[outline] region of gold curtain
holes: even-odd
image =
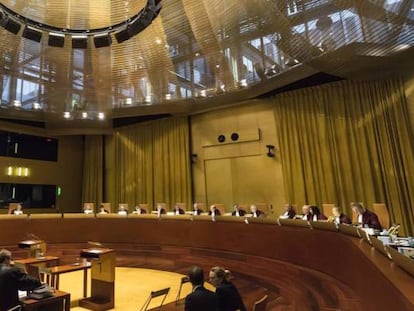
[[[118,129],[115,133],[115,163],[116,171],[115,194],[117,203],[128,203],[130,207],[140,203],[148,203],[151,208],[157,203],[166,202],[168,207],[178,202],[186,203],[188,207],[191,200],[191,182],[189,138],[189,127],[187,117],[164,119],[143,124],[129,126]]]
[[[353,201],[362,201],[369,209],[375,202],[387,204],[392,222],[401,224],[403,233],[413,234],[414,225],[414,160],[413,135],[408,118],[406,99],[404,93],[403,84],[399,81],[342,81],[281,94],[274,98],[275,116],[278,129],[287,201],[301,205],[305,203],[313,204],[334,203],[342,207],[350,215],[349,203]]]
[[[85,136],[85,141],[84,146],[85,152],[84,152],[83,175],[83,188],[82,198],[83,202],[91,202],[95,203],[95,209],[98,204],[102,203],[103,197],[103,136],[92,135],[90,136]]]

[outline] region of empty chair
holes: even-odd
[[[329,203],[323,203],[321,208],[321,212],[330,219],[330,218],[334,216],[333,215],[332,210],[334,206],[335,208],[335,204]]]
[[[155,291],[153,291],[151,292],[147,300],[144,304],[141,309],[141,311],[146,311],[152,299],[159,297],[160,297],[161,301],[158,307],[157,306],[158,310],[161,310],[161,308],[170,290],[170,287]],[[151,310],[155,310],[157,308],[153,308],[152,306]]]
[[[254,302],[253,306],[252,311],[265,311],[266,309],[268,299],[268,295],[265,295],[260,299],[255,302]]]
[[[382,226],[382,227],[386,229],[390,227],[390,218],[388,210],[385,204],[383,203],[373,203],[373,209],[374,213],[378,216],[380,223]]]

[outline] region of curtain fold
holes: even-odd
[[[165,202],[169,206],[179,202],[190,204],[192,196],[191,191],[191,176],[189,127],[187,117],[166,119],[124,127],[116,130],[115,135],[115,160],[116,174],[115,191],[117,203],[128,203],[130,207],[140,203],[148,203],[152,208],[157,203]]]
[[[84,147],[85,152],[84,152],[83,175],[83,185],[82,202],[90,202],[95,203],[95,208],[97,208],[96,205],[102,203],[103,197],[103,136],[93,135],[89,136],[85,136]]]
[[[342,81],[280,94],[274,98],[275,117],[278,129],[286,196],[289,202],[299,204],[312,204],[333,203],[339,205],[350,214],[349,203],[353,201],[362,201],[369,208],[376,202],[387,204],[392,222],[401,224],[403,232],[413,235],[414,223],[414,160],[413,135],[408,118],[407,107],[403,86],[400,81]]]

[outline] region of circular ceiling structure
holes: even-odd
[[[185,113],[255,97],[272,88],[280,87],[320,72],[347,78],[359,77],[361,71],[375,70],[379,64],[385,66],[390,57],[412,50],[414,43],[414,13],[413,2],[408,0],[387,0],[380,2],[365,1],[317,0],[171,0],[167,1],[145,0],[132,1],[126,0],[0,0],[0,69],[3,77],[0,110],[6,118],[37,120],[59,127],[76,120],[83,120],[82,126],[124,116],[163,113]]]

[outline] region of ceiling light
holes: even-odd
[[[84,35],[80,35],[78,36],[72,36],[72,48],[77,49],[87,49],[88,37]]]
[[[132,98],[126,98],[125,103],[127,105],[131,105],[132,103]]]
[[[84,119],[88,118],[88,113],[86,112],[82,112],[82,118]]]
[[[64,112],[63,116],[65,117],[63,118],[69,119],[71,116],[70,112],[66,112],[68,111]]]
[[[16,107],[21,107],[21,102],[18,100],[14,100],[13,102],[13,106]]]
[[[23,31],[22,36],[23,37],[30,40],[38,42],[40,42],[42,37],[42,32],[32,27],[28,26],[26,26]]]
[[[104,120],[105,118],[105,116],[103,112],[99,112],[98,115],[98,119],[100,120]]]
[[[166,100],[170,100],[171,99],[171,95],[172,94],[169,93],[165,94],[165,98]]]
[[[155,41],[157,44],[161,44],[162,42],[162,40],[158,38],[156,38]]]
[[[48,40],[48,44],[49,46],[58,47],[64,47],[65,34],[54,33],[50,32],[49,35]]]
[[[39,103],[35,102],[34,104],[33,102],[33,109],[37,110],[41,109],[41,105]]]
[[[101,34],[94,36],[94,40],[95,48],[107,47],[111,45],[112,41],[111,37],[109,33],[104,33],[106,34]]]
[[[207,91],[205,90],[201,90],[200,93],[201,98],[202,97],[206,97],[207,95]]]
[[[146,97],[145,95],[145,102],[150,103],[151,101],[151,95],[147,95]]]

